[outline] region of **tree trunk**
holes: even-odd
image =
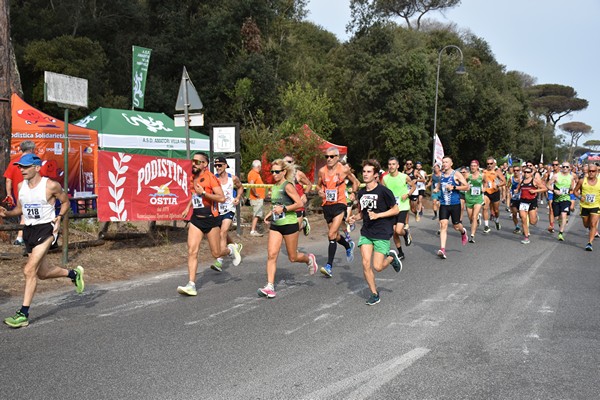
[[[10,160],[11,119],[10,98],[12,93],[15,92],[22,96],[22,89],[14,52],[10,36],[9,0],[0,0],[0,170],[4,171]],[[5,190],[4,178],[1,178],[0,195],[2,198],[6,195]]]

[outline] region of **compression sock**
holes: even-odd
[[[332,265],[335,255],[337,247],[337,244],[335,240],[331,240],[329,241],[328,252],[328,259],[327,263],[330,265]]]
[[[350,248],[350,245],[344,236],[340,235],[340,237],[337,242],[343,246],[346,249]]]
[[[72,280],[76,279],[76,271],[72,269],[68,270],[68,278],[70,278]]]

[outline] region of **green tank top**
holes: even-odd
[[[470,172],[467,181],[470,187],[465,193],[465,200],[469,203],[473,204],[477,204],[483,202],[483,175],[479,173],[479,176],[476,180]]]
[[[405,211],[410,209],[410,201],[408,196],[406,200],[402,200],[402,195],[408,194],[407,175],[403,173],[399,172],[397,176],[394,177],[389,174],[386,174],[383,179],[384,183],[387,188],[391,190],[395,197],[400,211]]]
[[[285,191],[285,187],[289,184],[292,184],[288,181],[284,181],[283,183],[276,185],[272,187],[271,195],[271,199],[272,205],[279,205],[288,206],[294,203],[294,202],[288,195]],[[281,225],[296,224],[298,223],[298,219],[295,211],[288,211],[281,214],[277,214],[273,213],[272,220],[274,225],[281,226]]]
[[[560,172],[557,176],[554,187],[555,190],[559,190],[561,194],[557,196],[555,193],[554,201],[557,202],[570,201],[570,195],[569,190],[571,186],[572,178],[572,174],[564,175]]]

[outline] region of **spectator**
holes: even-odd
[[[251,187],[249,191],[250,203],[253,210],[253,215],[250,235],[253,236],[261,237],[264,235],[257,231],[258,218],[263,218],[263,208],[265,196],[266,188],[259,188]],[[255,184],[260,185],[264,183],[260,174],[262,163],[258,160],[254,160],[252,163],[252,168],[248,175],[248,184]]]

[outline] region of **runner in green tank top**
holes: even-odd
[[[479,170],[479,163],[477,159],[470,162],[470,172],[466,180],[470,187],[465,193],[465,198],[468,216],[471,224],[471,233],[469,241],[471,243],[475,243],[475,235],[478,226],[477,219],[480,213],[484,201],[483,196],[483,176]]]
[[[410,199],[409,194],[414,191],[416,184],[405,174],[399,171],[400,164],[397,158],[393,157],[388,160],[388,173],[382,178],[382,184],[392,191],[396,199],[400,212],[395,218],[393,239],[398,251],[398,256],[401,260],[405,257],[401,245],[401,241],[400,237],[404,236],[406,246],[410,246],[412,239],[410,232],[407,225],[410,208]]]
[[[567,221],[567,217],[570,213],[571,201],[571,193],[572,195],[576,183],[570,168],[570,164],[567,162],[563,162],[560,168],[560,172],[554,175],[548,183],[548,190],[553,193],[553,204],[552,202],[553,212],[555,217],[560,217],[560,221],[558,239],[560,241],[564,241],[564,230]]]

